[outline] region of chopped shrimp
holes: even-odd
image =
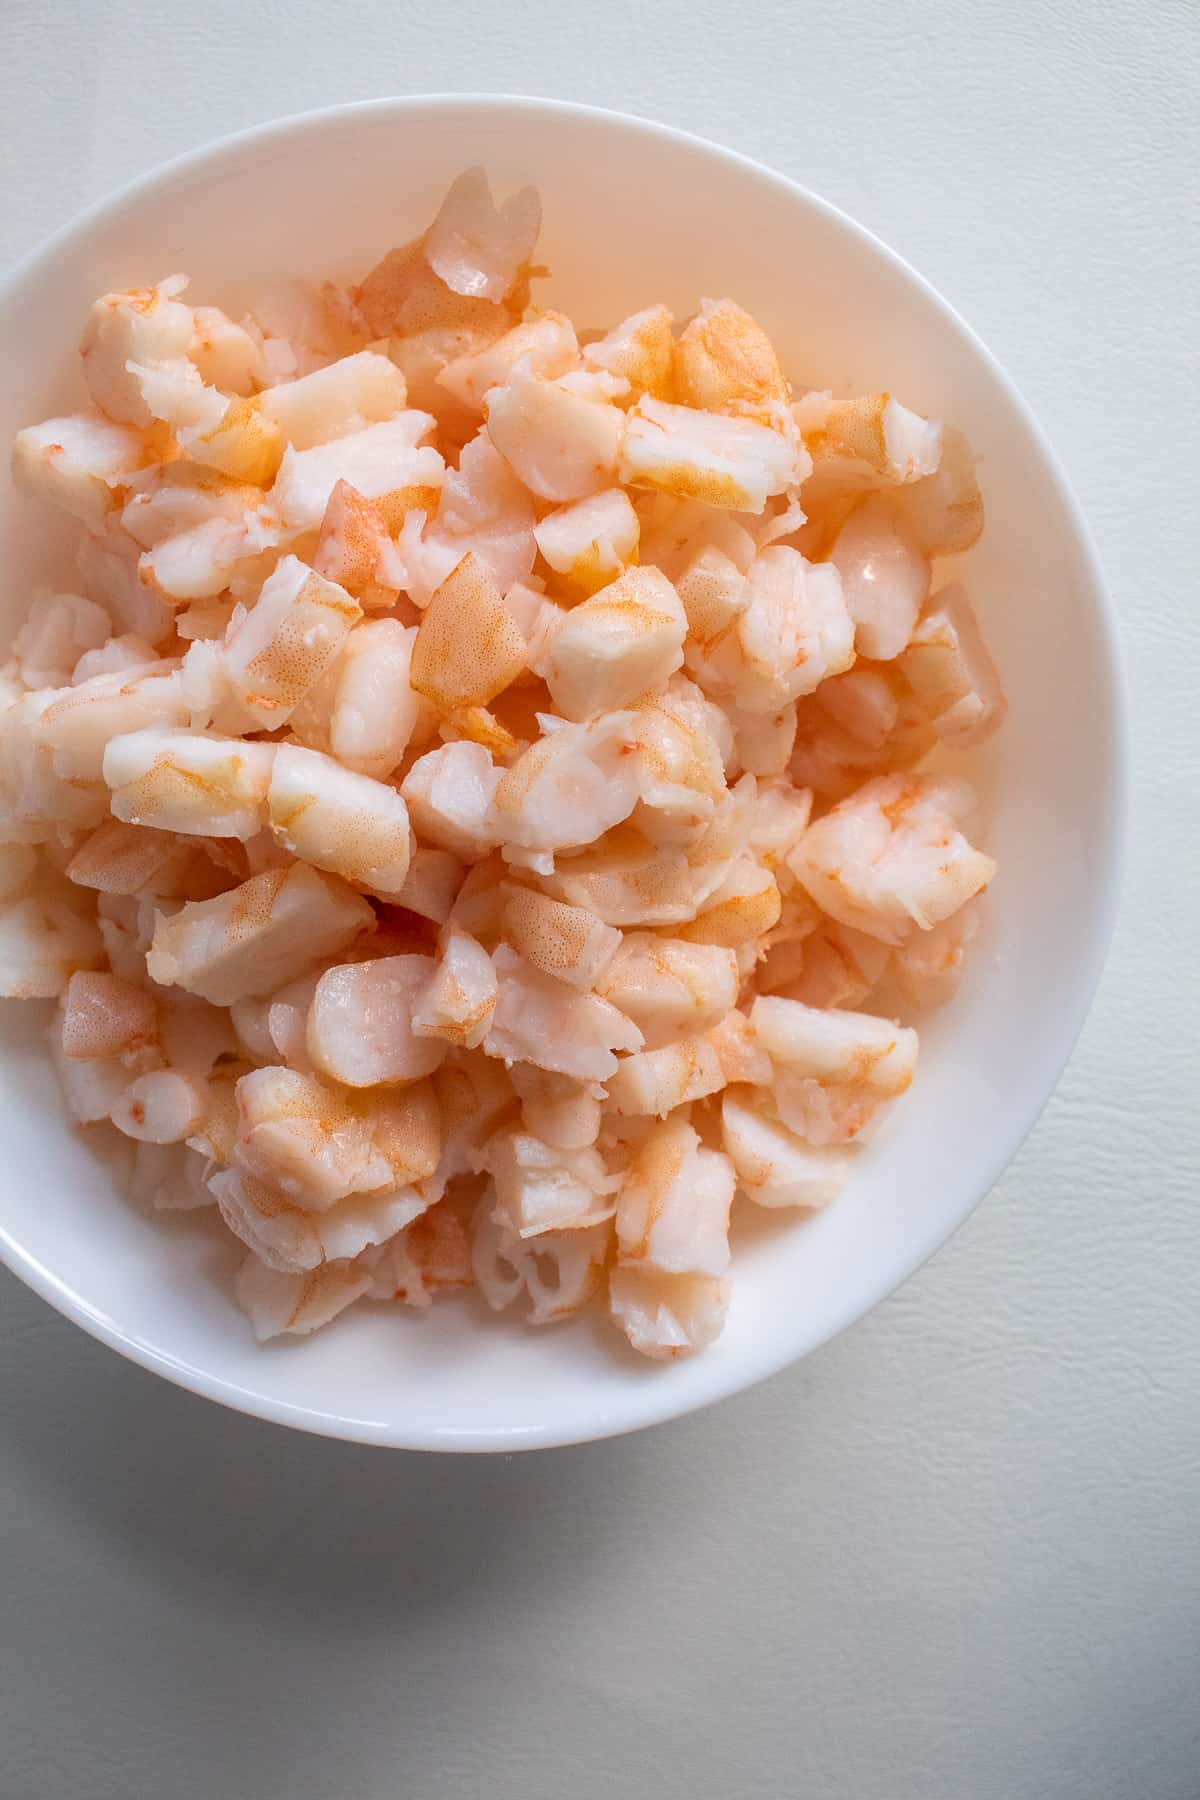
[[[584,991],[597,987],[621,945],[621,935],[585,909],[557,901],[532,889],[511,887],[504,902],[502,926],[511,945],[532,967]]]
[[[114,423],[96,414],[52,419],[19,432],[13,444],[12,467],[15,484],[26,493],[46,500],[71,514],[99,532],[118,503],[119,492],[135,472],[153,460],[144,436],[132,426]]]
[[[753,1090],[730,1088],[723,1095],[721,1109],[722,1143],[735,1171],[739,1189],[758,1205],[768,1208],[789,1207],[820,1208],[829,1204],[841,1190],[849,1171],[849,1153],[843,1149],[811,1146],[786,1128],[753,1098]]]
[[[637,1152],[625,1176],[617,1204],[617,1238],[620,1264],[652,1269],[662,1274],[724,1276],[729,1268],[729,1212],[735,1185],[734,1170],[724,1153],[702,1148],[696,1131],[681,1117],[657,1125]]]
[[[870,495],[852,512],[838,534],[829,559],[840,574],[845,602],[855,626],[855,644],[861,653],[883,662],[899,655],[907,643],[929,589],[930,574],[928,562],[897,526],[895,512],[887,495]]]
[[[611,485],[616,476],[618,455],[625,428],[625,416],[617,407],[577,396],[556,382],[515,372],[507,385],[491,390],[485,401],[487,431],[492,443],[534,495],[557,504],[591,495]]]
[[[807,458],[802,448],[783,432],[748,418],[730,417],[694,408],[663,403],[646,396],[632,410],[620,449],[619,480],[635,487],[646,487],[711,506],[761,514],[769,497],[795,485],[806,471]]]
[[[353,886],[384,899],[398,900],[407,873],[411,848],[408,812],[404,799],[393,787],[342,767],[333,757],[284,743],[275,750],[267,801],[267,818],[273,834],[286,850],[308,863],[342,877]]]
[[[423,241],[425,258],[436,274],[455,293],[500,302],[507,297],[532,254],[541,226],[541,203],[536,188],[526,187],[496,207],[484,168],[474,166],[455,179]]]
[[[287,1274],[269,1267],[253,1254],[248,1254],[240,1269],[236,1284],[238,1301],[250,1320],[257,1340],[263,1342],[283,1334],[306,1335],[331,1321],[368,1290],[369,1273],[352,1262],[327,1262],[304,1274]]]
[[[510,1063],[521,1061],[588,1081],[604,1081],[618,1068],[614,1051],[637,1051],[643,1038],[636,1025],[608,1001],[593,993],[582,993],[532,967],[506,945],[499,946],[492,956],[498,982],[498,995],[494,1015],[483,1044],[486,1054]]]
[[[462,861],[476,861],[496,842],[491,823],[494,800],[504,778],[485,748],[467,741],[458,741],[431,750],[417,760],[403,780],[400,791],[407,804],[414,831],[422,842],[451,853]]]
[[[224,644],[223,665],[233,695],[260,728],[273,729],[285,724],[297,705],[335,661],[352,626],[362,617],[361,610],[344,590],[320,576],[291,555],[283,560],[265,583],[255,605],[247,612],[235,615]]]
[[[972,847],[956,826],[974,808],[975,796],[967,784],[957,778],[885,776],[869,783],[810,827],[789,858],[790,867],[818,906],[832,917],[888,944],[904,943],[914,926],[925,931],[945,920],[990,882],[996,867],[991,858]]]
[[[476,1049],[489,1030],[495,1010],[498,988],[496,973],[487,951],[464,931],[448,930],[437,965],[421,992],[412,1013],[412,1027],[415,1035],[443,1039],[452,1045]]]
[[[17,633],[12,647],[22,679],[28,688],[63,687],[72,682],[74,673],[83,656],[102,647],[110,639],[111,621],[106,610],[80,595],[64,594],[35,595],[24,624]],[[151,649],[146,659],[152,662],[154,654]]]
[[[413,1015],[436,968],[432,957],[404,954],[331,967],[319,980],[307,1023],[308,1050],[316,1069],[349,1087],[360,1088],[414,1082],[434,1071],[447,1053],[446,1040],[416,1033]]]
[[[390,618],[366,621],[349,632],[337,667],[336,684],[330,714],[329,751],[346,768],[382,781],[394,773],[417,729],[424,703],[412,688],[409,678],[416,630]]]
[[[615,1191],[620,1184],[618,1177],[610,1176],[598,1151],[592,1146],[573,1149],[552,1146],[522,1131],[502,1131],[491,1138],[484,1149],[484,1165],[494,1179],[498,1211],[521,1239],[537,1239],[546,1231],[573,1230],[594,1226],[612,1217],[616,1210]]]
[[[287,443],[300,452],[350,436],[368,425],[390,420],[405,409],[407,396],[404,375],[388,358],[373,351],[360,351],[293,381],[280,383],[265,391],[260,402],[260,413],[277,425]]]
[[[988,738],[1002,724],[1007,708],[998,674],[962,585],[955,582],[935,595],[926,606],[898,663],[919,704],[928,714],[940,740],[959,748],[973,747]]]
[[[276,750],[275,745],[161,727],[112,737],[104,751],[103,774],[110,791],[113,816],[124,822],[178,833],[247,839],[255,835],[266,821],[266,802]]]
[[[674,374],[677,397],[687,405],[711,411],[753,411],[787,400],[789,391],[771,343],[758,323],[732,300],[705,300],[674,346]]]
[[[15,484],[71,516],[65,582],[33,587],[0,676],[0,995],[56,1001],[48,1047],[70,1118],[121,1151],[134,1199],[164,1210],[209,1208],[206,1224],[247,1246],[236,1291],[258,1337],[312,1332],[361,1297],[422,1307],[465,1286],[536,1327],[572,1318],[599,1292],[635,1352],[661,1360],[702,1349],[720,1333],[729,1303],[729,1206],[737,1188],[762,1207],[823,1207],[853,1166],[851,1145],[912,1080],[918,1044],[908,1016],[954,996],[994,864],[963,835],[974,795],[957,777],[912,773],[939,745],[970,750],[1003,721],[1001,686],[962,588],[931,590],[930,559],[969,550],[984,525],[973,452],[963,436],[879,393],[839,400],[827,388],[793,389],[765,330],[734,299],[706,299],[679,328],[661,303],[594,330],[531,303],[541,202],[532,188],[497,203],[478,167],[455,180],[427,231],[390,251],[354,285],[277,280],[241,319],[184,299],[184,276],[96,301],[82,335],[88,408],[16,434]]]
[[[848,668],[854,660],[854,626],[846,604],[838,571],[829,564],[812,564],[789,546],[775,545],[760,553],[749,568],[747,603],[727,633],[717,638],[690,667],[695,678],[710,694],[731,699],[741,710],[776,715],[801,695],[811,694],[822,681]]]
[[[672,315],[665,306],[659,305],[634,314],[621,322],[605,335],[586,345],[583,351],[584,362],[591,366],[626,380],[636,397],[647,394],[658,400],[668,401],[674,398],[673,369],[674,336]]]
[[[288,447],[284,452],[269,496],[271,505],[286,525],[297,531],[320,526],[337,482],[346,481],[378,506],[389,524],[398,524],[407,510],[434,505],[444,477],[444,459],[425,440],[436,423],[428,413],[410,409],[347,436],[303,450]]]
[[[188,286],[186,276],[172,276],[150,288],[106,294],[93,303],[79,348],[85,379],[94,402],[111,419],[143,428],[151,423],[151,414],[130,364],[146,365],[177,360],[188,353],[195,331],[194,314],[177,296]]]
[[[483,705],[513,681],[526,666],[527,646],[487,566],[469,552],[434,592],[421,619],[411,659],[410,684],[442,713]]]
[[[545,677],[560,715],[578,721],[600,713],[614,711],[664,684],[682,664],[687,623],[679,598],[670,582],[655,568],[632,568],[565,615],[549,643],[545,659]]]
[[[556,378],[578,365],[579,353],[575,332],[570,320],[550,310],[518,324],[491,343],[448,363],[436,377],[439,385],[474,413],[483,412],[485,396],[491,389],[505,385],[518,370],[528,375]]]
[[[170,916],[159,912],[146,965],[151,978],[164,986],[177,985],[217,1005],[229,1005],[245,996],[268,994],[322,958],[334,954],[374,923],[369,905],[345,883],[299,863],[264,873],[213,899],[189,903]]]
[[[640,1028],[647,1049],[657,1049],[683,1038],[697,1035],[719,1022],[735,1004],[738,986],[736,960],[729,949],[710,943],[690,943],[681,939],[634,931],[626,933],[616,955],[598,984],[599,991]]]
[[[640,1264],[620,1265],[612,1271],[609,1281],[609,1307],[614,1320],[626,1334],[634,1351],[654,1360],[667,1360],[708,1347],[721,1332],[728,1307],[730,1286],[728,1279],[701,1276],[664,1274]]]
[[[637,558],[640,528],[636,510],[621,488],[610,488],[547,513],[533,530],[537,546],[549,567],[563,576],[572,587],[591,595],[616,579]]]

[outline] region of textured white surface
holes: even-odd
[[[163,5],[8,2],[0,11],[0,91],[8,180],[0,199],[0,261],[9,262],[82,204],[170,153],[269,115],[381,92],[471,88],[544,92],[654,114],[763,158],[839,203],[907,255],[966,314],[1022,387],[1061,452],[1094,526],[1123,621],[1139,759],[1126,905],[1106,981],[1066,1079],[1016,1166],[956,1241],[890,1304],[800,1368],[717,1410],[631,1440],[503,1462],[409,1457],[299,1438],[219,1411],[122,1363],[4,1278],[2,1514],[5,1589],[0,1784],[5,1800],[371,1800],[387,1795],[746,1797],[852,1796],[854,1800],[1193,1800],[1200,1791],[1200,1356],[1194,1296],[1200,1237],[1200,1126],[1194,1099],[1200,640],[1194,531],[1199,20],[1191,1],[887,4],[853,0],[815,16],[793,4],[609,6],[590,16],[530,0],[522,22],[476,0],[433,11],[374,1]]]

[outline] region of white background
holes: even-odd
[[[649,114],[756,155],[838,203],[912,260],[972,322],[1022,387],[1062,455],[1095,529],[1120,616],[1137,732],[1133,833],[1122,920],[1102,991],[1063,1085],[1007,1178],[938,1260],[847,1337],[747,1397],[630,1440],[509,1460],[424,1458],[307,1439],[223,1412],[129,1367],[3,1278],[0,1795],[10,1800],[391,1800],[393,1796],[656,1800],[1195,1800],[1200,1793],[1200,1145],[1195,1057],[1198,897],[1197,170],[1200,165],[1200,16],[1192,0],[1065,0],[995,5],[962,0],[611,4],[283,0],[0,1],[0,264],[7,265],[82,205],[177,151],[274,115],[358,97],[459,88],[557,95]]]

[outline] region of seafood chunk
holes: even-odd
[[[614,959],[597,984],[600,992],[641,1029],[646,1049],[653,1051],[684,1037],[695,1037],[720,1021],[734,1006],[738,988],[737,960],[731,950],[710,943],[691,943],[647,932],[627,932]]]
[[[840,1148],[818,1147],[805,1143],[754,1100],[749,1089],[727,1089],[721,1101],[722,1142],[736,1173],[739,1189],[758,1205],[769,1208],[788,1207],[820,1208],[830,1203],[840,1191],[849,1173],[849,1152]]]
[[[410,678],[411,687],[431,701],[442,713],[484,705],[511,683],[527,665],[527,646],[487,566],[469,552],[434,592],[421,619],[411,659]]]
[[[264,416],[274,421],[289,444],[299,452],[349,436],[365,426],[390,420],[405,410],[407,394],[403,373],[385,356],[365,349],[293,381],[277,383],[262,395],[259,408]]]
[[[768,336],[751,316],[730,299],[702,301],[699,311],[686,327],[674,347],[674,376],[678,399],[690,406],[715,412],[765,408],[788,399],[789,389]]]
[[[681,1117],[656,1126],[636,1154],[626,1174],[617,1205],[617,1234],[620,1265],[638,1265],[665,1274],[725,1276],[731,1263],[728,1239],[729,1213],[735,1186],[734,1170],[725,1154],[702,1148],[697,1132]]]
[[[489,850],[496,840],[492,822],[492,805],[503,778],[486,749],[468,741],[457,741],[428,752],[416,760],[399,789],[409,809],[413,828],[421,842],[446,851],[463,861],[475,861]]]
[[[491,390],[486,400],[486,429],[493,444],[529,490],[544,500],[560,503],[591,495],[611,485],[617,473],[618,454],[625,428],[625,416],[618,408],[573,394],[558,383],[516,372],[506,387]]]
[[[103,776],[112,793],[111,804],[114,817],[129,824],[153,827],[163,831],[242,839],[252,838],[265,824],[267,795],[276,753],[275,745],[177,729],[153,728],[112,737],[104,751]]]
[[[586,1229],[612,1217],[617,1208],[613,1196],[621,1178],[609,1175],[598,1152],[592,1146],[573,1149],[552,1146],[522,1131],[502,1131],[488,1141],[483,1164],[493,1176],[498,1211],[521,1239],[537,1239],[547,1231]]]
[[[640,529],[637,513],[625,492],[619,488],[610,488],[547,513],[533,530],[537,546],[548,565],[577,588],[590,595],[616,579],[637,557]]]
[[[522,1061],[588,1081],[603,1081],[617,1069],[616,1050],[637,1050],[642,1042],[641,1031],[615,1007],[595,994],[581,992],[534,969],[505,944],[492,952],[498,983],[498,997],[492,1021],[482,1046],[487,1055],[512,1063]]]
[[[503,926],[509,943],[531,966],[577,989],[588,990],[598,986],[621,944],[621,935],[585,909],[554,900],[534,889],[510,888],[504,903]]]
[[[769,497],[796,485],[808,471],[808,459],[801,445],[783,432],[748,418],[727,416],[690,407],[664,403],[646,395],[633,408],[620,446],[619,479],[623,484],[650,488],[711,506],[761,514]]]
[[[306,1026],[309,1053],[317,1070],[352,1089],[415,1082],[435,1070],[448,1052],[448,1042],[415,1032],[413,1015],[436,968],[432,957],[404,954],[337,966],[320,976]]]
[[[412,1027],[415,1035],[442,1039],[453,1045],[475,1049],[482,1041],[492,1022],[498,990],[496,974],[489,953],[469,934],[451,929],[446,936],[437,965],[420,995],[412,1012]]]
[[[189,352],[195,329],[193,311],[176,297],[187,287],[186,276],[172,276],[152,287],[103,295],[92,304],[80,347],[84,376],[94,403],[111,419],[146,428],[153,421],[137,376],[128,364],[146,365],[179,359]]]
[[[259,729],[274,729],[286,723],[291,713],[336,659],[352,626],[363,616],[360,608],[342,588],[320,576],[292,555],[282,559],[248,612],[235,616],[224,645],[223,665],[232,693]]]
[[[78,415],[47,420],[18,432],[13,445],[12,468],[15,482],[24,492],[48,501],[80,519],[93,530],[100,531],[117,503],[119,491],[132,475],[152,459],[142,434],[130,426],[115,423],[97,415]]]
[[[901,671],[941,740],[963,749],[981,743],[999,727],[1005,717],[1007,706],[998,674],[962,585],[955,582],[935,595],[926,606],[898,663]]]
[[[928,562],[897,526],[896,516],[887,495],[870,495],[852,512],[838,534],[829,558],[841,577],[844,599],[855,626],[855,645],[862,654],[883,662],[899,655],[908,641],[929,590],[930,574]]]
[[[634,1351],[654,1360],[668,1360],[706,1348],[717,1338],[723,1327],[729,1303],[729,1279],[692,1275],[664,1274],[640,1264],[621,1264],[612,1270],[609,1280],[609,1309],[615,1323],[625,1332]]]
[[[434,221],[424,235],[423,250],[430,267],[453,293],[499,302],[505,299],[531,256],[541,227],[541,201],[536,189],[528,186],[496,206],[484,168],[475,166],[459,176],[451,186]]]
[[[295,745],[281,744],[275,749],[267,801],[268,822],[273,835],[284,848],[307,863],[339,875],[354,886],[385,899],[398,900],[407,874],[411,849],[408,812],[404,799],[392,786],[344,768],[331,757]]]
[[[687,622],[677,594],[668,579],[653,568],[634,568],[626,572],[564,616],[550,640],[544,663],[545,678],[559,713],[569,719],[580,720],[620,708],[667,681],[682,664]]]

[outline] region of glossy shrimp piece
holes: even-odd
[[[506,386],[491,390],[486,399],[486,426],[491,442],[534,496],[557,504],[577,499],[611,486],[617,474],[618,455],[625,430],[625,416],[617,407],[575,394],[558,382],[516,372]]]
[[[988,884],[996,870],[993,859],[973,848],[957,826],[975,807],[975,795],[966,783],[954,777],[889,775],[872,780],[810,827],[789,858],[789,866],[817,905],[831,917],[887,944],[904,943],[915,927],[925,931],[945,920]]]
[[[295,745],[282,744],[275,750],[267,799],[267,819],[273,835],[285,850],[313,866],[340,876],[353,886],[385,900],[398,900],[407,874],[411,851],[411,836],[406,802],[393,787],[342,767],[335,759]]]
[[[820,1145],[851,1141],[872,1121],[881,1105],[906,1091],[912,1081],[918,1048],[916,1031],[870,1015],[834,1009],[818,1009],[778,996],[758,996],[750,1009],[749,1021],[757,1043],[770,1060],[772,1071],[771,1096],[778,1116],[786,1126],[809,1143]]]
[[[637,1263],[614,1267],[609,1278],[609,1310],[614,1321],[624,1332],[634,1350],[652,1360],[665,1361],[705,1349],[717,1339],[724,1325],[730,1294],[729,1279],[695,1275],[664,1274]]]
[[[360,607],[342,588],[318,575],[293,555],[284,558],[264,585],[252,609],[234,616],[223,646],[223,670],[233,696],[258,728],[274,729],[286,723],[293,711],[333,664],[343,647],[349,630],[363,617]]]
[[[917,700],[930,717],[934,731],[942,741],[959,748],[971,748],[990,737],[1003,722],[1007,708],[997,669],[987,648],[963,586],[955,582],[930,598],[900,659],[900,667]]]
[[[465,932],[451,929],[446,933],[436,967],[418,997],[412,1013],[412,1027],[415,1035],[443,1039],[451,1045],[472,1049],[481,1044],[490,1027],[495,1010],[498,991],[497,977],[489,954],[476,940]]]
[[[627,382],[635,397],[647,395],[666,402],[674,398],[673,354],[674,343],[672,314],[664,305],[656,305],[638,312],[621,321],[606,334],[587,344],[583,350],[583,361],[591,367],[618,377]]]
[[[846,604],[854,623],[856,648],[864,655],[884,662],[899,655],[908,641],[930,588],[929,562],[903,531],[889,495],[873,494],[856,507],[838,533],[829,558],[839,573]]]
[[[72,1060],[118,1057],[155,1043],[158,1038],[158,1016],[154,998],[145,988],[121,980],[108,971],[76,971],[70,978],[63,993],[60,1032],[63,1057]]]
[[[494,1179],[497,1210],[520,1239],[537,1239],[547,1231],[583,1229],[612,1218],[616,1210],[615,1192],[621,1177],[610,1175],[594,1145],[572,1149],[550,1145],[526,1132],[505,1130],[495,1134],[485,1146],[482,1163]]]
[[[536,188],[526,187],[496,206],[484,169],[476,165],[454,180],[423,240],[424,256],[435,273],[454,293],[499,302],[508,296],[533,252],[541,226],[541,203]]]
[[[493,804],[504,780],[503,772],[496,768],[487,749],[466,740],[443,745],[419,757],[403,780],[400,791],[407,804],[413,827],[420,842],[448,852],[464,862],[475,862],[495,844],[499,828],[494,822]]]
[[[527,666],[527,645],[487,565],[469,551],[434,592],[419,624],[410,664],[410,684],[444,715],[465,708],[483,706],[516,679]]]
[[[548,644],[543,669],[557,711],[567,719],[580,720],[617,710],[664,684],[682,664],[687,622],[677,593],[667,578],[654,568],[633,568],[564,615]]]
[[[720,1021],[735,1004],[738,983],[736,959],[729,949],[709,943],[694,943],[641,930],[626,932],[619,949],[599,983],[599,991],[640,1028],[647,1050],[659,1049],[684,1037],[695,1037]]]
[[[438,451],[425,441],[435,425],[432,415],[418,410],[406,410],[387,420],[367,426],[349,436],[299,451],[289,446],[282,455],[268,500],[285,525],[295,531],[319,528],[337,482],[345,481],[379,506],[387,523],[398,525],[409,508],[433,509],[443,482],[444,462]]]
[[[427,1204],[413,1187],[386,1190],[380,1193],[347,1195],[318,1212],[287,1204],[276,1190],[239,1171],[227,1168],[209,1179],[224,1223],[266,1266],[283,1274],[302,1274],[335,1262],[355,1258],[368,1248],[386,1243],[424,1211]]]
[[[640,527],[637,513],[623,488],[610,488],[547,513],[533,530],[537,546],[547,564],[573,589],[591,595],[604,588],[637,561]]]
[[[256,1255],[248,1254],[236,1278],[236,1295],[260,1343],[284,1334],[306,1335],[331,1321],[367,1291],[371,1274],[353,1262],[327,1262],[305,1273],[283,1273],[266,1265]]]
[[[380,507],[342,477],[333,484],[322,518],[313,566],[317,573],[340,585],[367,610],[382,610],[394,605],[406,576]]]
[[[765,410],[788,399],[789,389],[769,339],[759,324],[733,300],[705,300],[675,344],[673,364],[677,398],[691,406],[716,412]]]
[[[437,383],[461,404],[475,413],[483,412],[485,396],[491,389],[505,385],[517,370],[529,375],[556,378],[577,366],[580,354],[572,322],[560,313],[547,310],[515,326],[493,342],[449,362],[436,377]]]
[[[533,852],[551,852],[595,842],[603,833],[629,816],[639,798],[639,773],[635,754],[637,742],[635,715],[617,711],[587,723],[568,724],[547,733],[527,749],[503,773],[495,791],[491,818],[500,843]]]
[[[520,1099],[522,1119],[527,1133],[548,1145],[569,1150],[582,1149],[596,1142],[602,1120],[601,1103],[605,1096],[603,1088],[598,1083],[582,1081],[524,1063],[516,1063],[509,1072],[513,1089]]]
[[[340,359],[294,381],[277,383],[262,395],[259,411],[277,425],[287,443],[299,451],[350,436],[367,426],[392,419],[406,408],[407,392],[403,374],[388,357],[367,349]]]
[[[473,1227],[472,1263],[475,1279],[487,1304],[494,1310],[502,1310],[524,1295],[531,1301],[527,1324],[537,1326],[559,1323],[575,1315],[599,1290],[611,1245],[612,1226],[606,1221],[594,1226],[540,1234],[533,1243],[525,1244],[509,1224],[489,1191],[480,1202]]]
[[[338,663],[329,727],[329,750],[345,768],[382,781],[394,773],[419,726],[424,703],[411,686],[410,673],[416,630],[390,618],[366,621],[350,631]]]
[[[748,601],[727,632],[711,642],[705,654],[691,662],[692,674],[708,692],[733,702],[744,711],[776,716],[801,695],[811,694],[825,679],[849,668],[854,659],[854,629],[837,570],[828,564],[812,564],[789,546],[775,545],[757,555],[748,572]]]
[[[188,355],[195,332],[194,314],[177,296],[188,286],[186,276],[172,276],[153,287],[105,294],[95,301],[90,311],[80,347],[84,376],[94,403],[111,419],[142,428],[153,420],[137,375],[129,366],[175,361]]]
[[[113,626],[106,609],[76,594],[56,593],[35,595],[25,620],[13,639],[12,649],[23,682],[30,688],[68,686],[82,657],[106,644]],[[145,660],[154,660],[152,649]]]
[[[120,492],[133,474],[155,460],[142,433],[130,425],[115,423],[99,415],[80,415],[51,419],[18,432],[13,444],[12,467],[15,484],[24,492],[61,508],[95,531],[101,531],[119,502]]]
[[[775,1117],[752,1088],[728,1088],[722,1098],[721,1111],[722,1144],[736,1172],[738,1188],[758,1205],[768,1208],[799,1207],[814,1209],[826,1206],[838,1195],[850,1171],[850,1153],[840,1148],[816,1147],[801,1140]]]
[[[104,752],[103,775],[110,792],[113,817],[123,822],[181,834],[246,839],[253,837],[267,821],[267,797],[277,746],[160,726],[111,738]]]
[[[392,1186],[390,1165],[375,1149],[369,1120],[356,1111],[348,1095],[313,1075],[277,1066],[257,1069],[242,1076],[237,1083],[238,1129],[231,1160],[239,1173],[278,1193],[286,1204],[308,1211],[321,1212],[349,1194],[386,1190]]]
[[[508,887],[503,906],[503,931],[509,943],[531,966],[584,992],[599,986],[604,992],[604,977],[621,945],[621,934],[586,909],[566,904],[530,888]]]
[[[624,484],[655,489],[682,499],[697,500],[708,506],[761,514],[769,497],[797,484],[807,471],[808,458],[798,439],[750,418],[728,416],[691,407],[672,405],[644,396],[631,412],[620,447],[619,480]]]
[[[617,1235],[619,1265],[634,1265],[663,1274],[723,1277],[729,1269],[729,1212],[735,1188],[734,1170],[724,1153],[703,1148],[696,1130],[681,1116],[656,1126],[638,1150],[626,1172],[617,1205]]]
[[[498,983],[498,997],[492,1021],[482,1045],[487,1055],[511,1063],[521,1061],[587,1081],[604,1081],[617,1069],[616,1051],[636,1051],[642,1043],[642,1033],[621,1011],[597,994],[584,993],[533,968],[504,943],[492,955]]]
[[[450,1049],[446,1039],[417,1034],[413,1017],[436,970],[434,959],[422,954],[400,954],[332,967],[319,980],[308,1016],[306,1044],[315,1067],[323,1074],[353,1089],[415,1082],[436,1069]]]

